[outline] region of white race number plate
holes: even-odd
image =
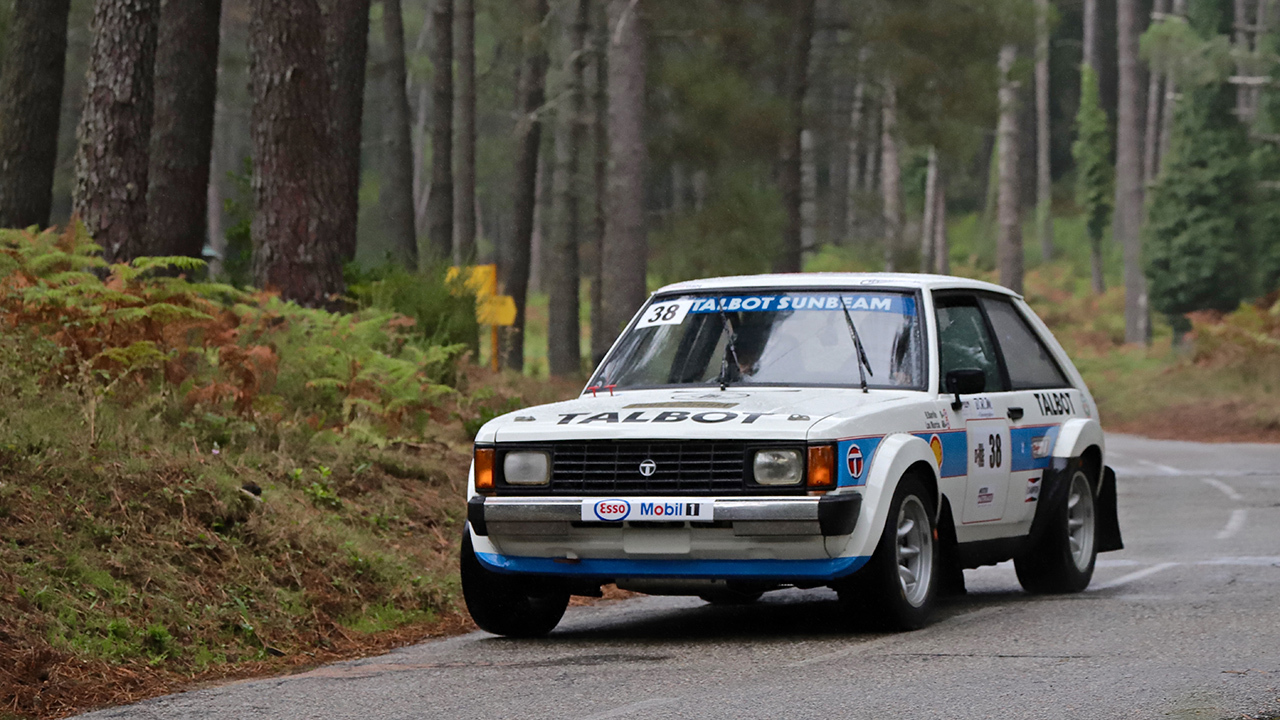
[[[713,522],[714,501],[685,498],[610,498],[608,499],[586,499],[581,502],[581,520],[587,522],[658,521]]]

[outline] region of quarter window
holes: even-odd
[[[1069,384],[1058,365],[1043,343],[1014,306],[1008,301],[983,297],[982,302],[998,340],[1012,388],[1019,390],[1067,387]]]
[[[945,382],[946,374],[952,370],[979,369],[984,372],[986,379],[985,392],[1000,392],[1006,390],[995,347],[980,308],[973,296],[937,297],[936,317],[938,330],[940,381],[940,390],[946,392]]]

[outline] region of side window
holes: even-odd
[[[1005,300],[983,298],[982,302],[998,340],[1012,388],[1018,390],[1068,387],[1069,383],[1044,344],[1013,305]]]
[[[945,378],[948,371],[963,369],[980,369],[986,374],[986,392],[998,392],[1006,390],[1000,370],[995,347],[980,309],[975,298],[964,296],[952,297],[937,298],[936,318],[938,327],[939,361],[941,391],[945,391]]]

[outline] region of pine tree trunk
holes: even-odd
[[[49,221],[52,201],[52,188],[57,156],[61,103],[64,80],[70,0],[16,0],[12,8],[3,69],[0,75],[0,227],[46,226]]]
[[[535,219],[537,182],[542,123],[538,112],[545,101],[545,80],[548,61],[546,43],[541,30],[548,11],[548,0],[524,0],[526,20],[522,53],[523,57],[517,99],[519,104],[516,137],[514,209],[515,213],[514,234],[499,268],[499,279],[504,293],[513,297],[516,307],[516,318],[504,354],[504,364],[509,369],[523,371],[526,304],[531,263],[531,245]]]
[[[1154,183],[1159,170],[1160,157],[1161,103],[1163,97],[1162,88],[1166,80],[1161,73],[1152,68],[1148,78],[1149,82],[1148,86],[1144,158],[1143,167],[1143,185],[1148,188]],[[1153,4],[1153,15],[1167,13],[1169,9],[1169,0],[1156,0]]]
[[[885,272],[894,272],[897,267],[897,254],[899,250],[902,221],[901,198],[901,170],[896,136],[897,128],[896,88],[891,80],[885,80],[882,103],[881,142],[881,172],[882,212],[884,223],[884,242]]]
[[[997,250],[1000,284],[1018,293],[1022,293],[1023,271],[1023,251],[1021,231],[1020,193],[1018,153],[1019,144],[1017,94],[1019,85],[1011,76],[1017,53],[1016,46],[1006,45],[1000,50],[999,63],[1000,80],[999,99],[999,119],[997,131],[998,156],[997,237]]]
[[[413,174],[413,154],[410,113],[407,92],[407,77],[401,0],[383,0],[383,29],[388,55],[387,84],[388,110],[387,119],[386,168],[380,198],[393,256],[397,262],[412,271],[417,269],[418,257],[412,184]],[[437,259],[447,259],[449,255],[441,255]]]
[[[602,263],[602,343],[611,343],[646,299],[647,242],[645,224],[645,171],[647,160],[645,121],[646,56],[643,0],[608,0],[608,171]]]
[[[847,231],[846,221],[848,216],[849,180],[852,168],[850,164],[847,149],[850,142],[851,92],[837,84],[833,84],[831,122],[835,126],[827,162],[829,179],[827,220],[828,226],[827,241],[833,244],[843,244]]]
[[[848,169],[846,209],[843,232],[839,236],[842,242],[846,244],[849,237],[857,232],[858,212],[858,202],[861,195],[861,163],[864,103],[865,99],[865,86],[862,67],[860,63],[859,74],[854,87],[852,107],[850,113],[848,144],[847,149]]]
[[[919,265],[921,273],[929,272],[932,265],[932,256],[935,239],[935,230],[937,203],[936,199],[938,188],[938,157],[936,147],[931,146],[928,153],[923,214],[921,226],[921,239]]]
[[[1097,38],[1099,29],[1098,0],[1083,0],[1083,11],[1082,64],[1092,67],[1096,71],[1101,72],[1101,60]]]
[[[606,227],[605,215],[607,200],[608,160],[608,78],[607,49],[610,43],[609,23],[605,12],[596,12],[598,18],[592,51],[595,84],[593,99],[592,143],[594,155],[593,177],[594,221],[592,235],[593,244],[590,297],[591,309],[590,347],[592,367],[598,366],[609,349],[617,331],[608,330],[603,313],[603,250]]]
[[[152,255],[181,255],[198,258],[202,256],[208,228],[207,208],[217,83],[218,52],[220,37],[221,0],[189,0],[185,2],[164,2],[161,6],[155,68],[155,110],[151,135],[148,195],[148,240],[144,253]]]
[[[935,196],[933,261],[934,261],[934,273],[944,275],[950,274],[948,229],[947,227],[946,185],[945,177],[939,167],[937,190]]]
[[[559,376],[577,375],[581,370],[579,307],[579,249],[581,230],[581,200],[584,183],[580,173],[580,149],[584,146],[587,127],[585,112],[585,73],[587,57],[587,35],[590,29],[591,0],[577,0],[575,15],[568,28],[569,74],[567,113],[560,121],[568,129],[557,134],[557,158],[560,163],[559,173],[563,178],[559,205],[561,213],[552,248],[549,308],[548,347],[550,373]]]
[[[454,209],[454,262],[460,266],[474,261],[477,234],[476,227],[476,136],[475,15],[475,0],[457,0],[456,12],[458,21],[457,54],[458,90],[457,106],[458,140],[456,170],[456,193]]]
[[[805,128],[804,103],[808,85],[808,68],[814,21],[814,0],[793,0],[794,9],[791,46],[788,56],[787,83],[786,92],[789,120],[779,159],[779,188],[787,217],[782,240],[782,251],[774,266],[775,272],[798,272],[802,269],[803,229],[802,207],[803,199],[801,158],[802,152],[802,135]]]
[[[1050,134],[1049,57],[1050,49],[1049,40],[1048,17],[1050,11],[1049,0],[1037,0],[1035,78],[1037,170],[1037,227],[1042,261],[1047,263],[1052,260],[1053,252],[1052,183],[1050,161]]]
[[[1158,157],[1167,158],[1171,143],[1177,93],[1177,87],[1171,75],[1166,75],[1163,84],[1163,114],[1161,118]],[[1179,17],[1186,17],[1186,0],[1173,0],[1171,13]],[[1265,2],[1260,4],[1265,6]]]
[[[1142,144],[1141,92],[1138,47],[1138,0],[1117,0],[1117,16],[1119,71],[1117,126],[1115,209],[1115,239],[1123,247],[1124,265],[1126,343],[1146,343],[1149,338],[1149,312],[1146,299],[1146,286],[1141,257],[1141,226],[1143,214],[1143,196],[1141,154]]]
[[[427,203],[426,220],[428,240],[427,253],[433,261],[440,261],[452,257],[454,197],[452,166],[453,113],[453,0],[434,0],[433,11],[434,44],[431,57],[434,70],[432,152],[432,178]]]
[[[1251,74],[1245,59],[1249,51],[1249,41],[1247,5],[1247,0],[1233,0],[1233,43],[1236,54],[1236,75],[1243,75]],[[1249,98],[1251,89],[1247,86],[1241,84],[1235,86],[1236,98],[1236,117],[1243,121],[1251,119]]]
[[[845,232],[841,234],[840,240],[847,243],[850,237],[858,231],[858,202],[863,191],[863,173],[861,173],[861,157],[864,147],[863,137],[865,132],[863,127],[864,107],[867,96],[867,82],[865,76],[869,55],[868,50],[864,48],[858,52],[858,78],[854,83],[854,102],[849,112],[849,146],[846,151],[849,156],[849,182],[847,186],[845,201]]]
[[[322,0],[322,10],[325,14],[326,50],[332,107],[330,111],[334,161],[332,180],[336,202],[333,210],[341,256],[344,262],[352,261],[356,251],[359,189],[361,180],[361,141],[369,26],[370,0]]]
[[[817,242],[818,194],[817,164],[815,160],[814,132],[807,129],[801,132],[801,153],[800,158],[801,178],[800,232],[802,264],[805,255],[815,250]]]
[[[79,142],[76,157],[73,209],[80,216],[91,236],[104,248],[104,258],[111,262],[126,261],[144,253],[147,227],[147,199],[150,139],[154,107],[154,64],[158,30],[159,0],[100,0],[95,4],[89,65],[86,77],[85,99],[77,135]]]
[[[283,298],[311,306],[335,305],[332,296],[343,291],[342,258],[335,212],[330,83],[325,60],[326,39],[322,13],[316,0],[252,0],[249,35],[250,69],[253,103],[251,115],[255,211],[252,224],[254,282],[261,287],[278,290]]]

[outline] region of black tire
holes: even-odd
[[[464,533],[461,549],[460,570],[464,600],[471,617],[481,629],[497,635],[525,638],[544,636],[553,630],[561,619],[569,602],[569,593],[553,581],[534,580],[500,574],[486,569],[476,557],[468,528]]]
[[[935,539],[935,505],[923,483],[915,476],[906,476],[900,482],[894,494],[881,538],[868,564],[839,589],[842,602],[848,607],[859,609],[863,606],[875,615],[874,620],[891,630],[907,631],[922,628],[930,622],[936,604],[939,543]],[[900,569],[918,571],[910,582]],[[903,550],[914,549],[916,554],[900,556],[900,546]],[[900,545],[899,531],[907,527],[903,536],[905,545]],[[903,523],[910,519],[910,527]]]
[[[1051,594],[1074,593],[1082,591],[1090,584],[1095,565],[1097,552],[1097,511],[1092,482],[1084,470],[1076,467],[1070,476],[1066,496],[1060,507],[1053,509],[1043,536],[1024,554],[1014,560],[1017,577],[1023,589],[1032,594]]]

